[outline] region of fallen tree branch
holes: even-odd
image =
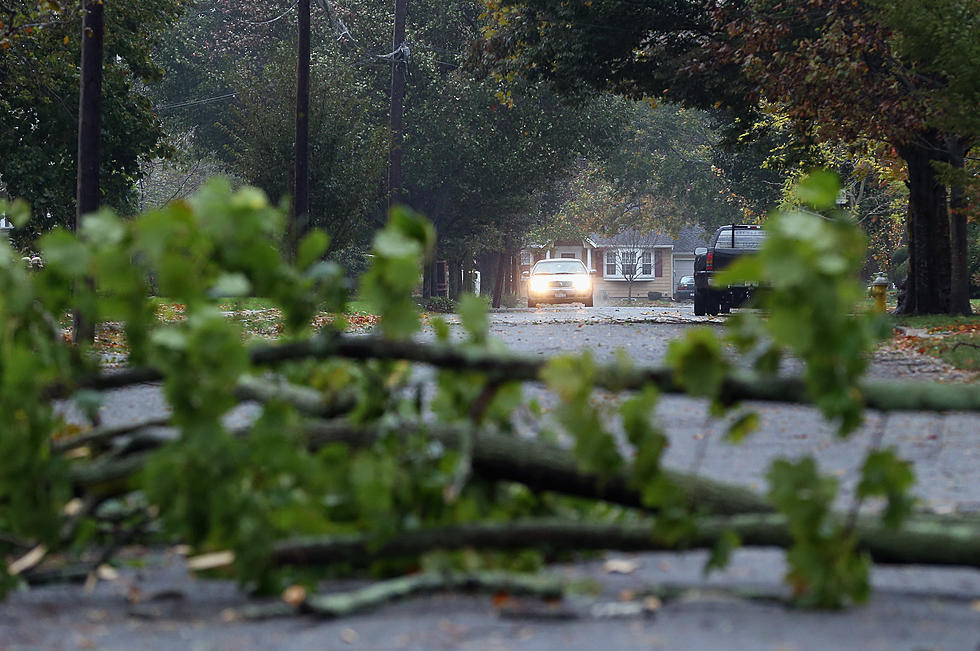
[[[358,534],[284,541],[275,546],[271,559],[274,565],[322,565],[416,555],[434,550],[472,547],[498,550],[532,548],[571,550],[669,551],[712,548],[724,532],[733,530],[747,547],[790,547],[793,542],[784,517],[772,514],[700,518],[693,536],[679,543],[654,534],[654,520],[631,523],[596,523],[554,520],[530,520],[488,523],[480,522],[401,532],[396,538],[379,543],[376,538]],[[935,519],[915,517],[899,530],[886,529],[875,518],[860,518],[855,529],[859,548],[868,552],[877,563],[950,565],[980,567],[980,525],[951,525]]]
[[[608,478],[581,472],[572,452],[554,445],[531,439],[524,439],[480,430],[473,435],[472,472],[487,480],[516,482],[538,491],[550,491],[580,497],[598,499],[633,508],[644,508],[640,492],[629,484],[630,469]],[[692,509],[704,509],[713,513],[724,514],[773,512],[774,508],[768,500],[747,488],[715,481],[687,473],[664,469],[665,476],[685,494]],[[329,443],[340,442],[356,447],[366,447],[374,444],[382,433],[375,427],[357,427],[341,421],[311,423],[307,426],[310,448],[317,449]],[[458,445],[459,430],[448,427],[425,427],[417,425],[407,425],[397,428],[400,436],[422,432],[452,448]]]
[[[252,364],[271,365],[303,359],[320,359],[338,357],[353,359],[395,359],[427,364],[441,368],[480,372],[512,381],[538,381],[547,360],[516,355],[463,350],[449,345],[387,340],[377,337],[354,337],[339,335],[320,336],[304,341],[253,348],[250,352]],[[884,411],[948,411],[953,410],[980,411],[980,385],[949,385],[901,382],[865,381],[860,386],[867,407]],[[811,403],[805,384],[801,378],[761,376],[746,372],[737,372],[724,379],[719,397],[724,402],[753,401]],[[617,391],[636,390],[652,384],[665,393],[685,393],[685,389],[675,379],[672,369],[664,367],[624,369],[615,365],[598,365],[595,376],[595,386]],[[140,367],[82,379],[75,388],[106,389],[162,379],[161,373],[149,367]],[[63,386],[53,386],[48,397],[64,395],[71,388]]]
[[[428,572],[375,582],[363,588],[342,592],[308,595],[294,607],[284,603],[277,603],[246,607],[238,610],[236,614],[242,619],[251,620],[292,615],[296,612],[330,618],[341,617],[378,607],[394,601],[415,595],[445,591],[484,592],[529,595],[548,600],[561,598],[564,594],[565,582],[558,577],[535,574],[522,574],[498,571],[480,571],[469,573],[450,573]]]
[[[339,396],[332,400],[326,399],[322,393],[312,388],[293,384],[277,379],[263,379],[252,376],[243,376],[236,385],[235,396],[241,402],[251,401],[263,404],[274,401],[280,401],[288,403],[304,414],[321,418],[330,418],[349,412],[354,406],[354,396]],[[53,452],[62,453],[85,446],[104,447],[114,439],[124,436],[136,436],[145,431],[160,427],[167,427],[171,425],[170,415],[110,426],[101,426],[79,435],[54,441],[51,446]]]
[[[606,478],[581,472],[572,452],[551,444],[484,431],[472,432],[471,471],[476,475],[490,481],[508,481],[520,483],[535,491],[549,491],[579,497],[598,499],[632,508],[645,508],[639,491],[630,485],[630,469]],[[664,469],[665,477],[685,494],[690,508],[718,514],[763,513],[775,511],[767,499],[744,487],[718,482],[691,474]],[[102,496],[129,491],[128,478],[141,469],[150,450],[144,449],[135,454],[119,458],[106,458],[72,465],[71,481],[77,488],[96,491]],[[314,421],[306,425],[306,436],[310,450],[317,450],[330,443],[343,443],[353,447],[371,447],[384,434],[377,426],[355,426],[343,421]],[[429,427],[416,424],[406,424],[396,428],[399,436],[422,434],[451,448],[459,447],[461,429],[449,427]]]

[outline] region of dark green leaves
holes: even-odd
[[[865,460],[857,490],[858,497],[887,497],[887,507],[883,516],[885,524],[894,528],[900,527],[903,520],[911,512],[913,501],[908,492],[914,484],[915,478],[911,463],[898,458],[894,450],[889,449],[870,453]]]
[[[788,567],[787,577],[801,605],[824,608],[839,608],[848,604],[865,602],[870,594],[869,575],[871,563],[867,555],[856,550],[856,536],[835,519],[831,509],[837,493],[837,482],[832,478],[819,475],[815,461],[809,457],[796,462],[778,460],[773,462],[767,475],[770,484],[769,495],[775,505],[786,518],[794,543],[787,555]]]
[[[397,206],[392,209],[387,227],[376,235],[372,249],[373,255],[372,265],[361,281],[361,295],[379,311],[382,317],[381,328],[385,336],[393,338],[403,338],[415,332],[418,327],[418,311],[410,296],[412,291],[421,281],[421,262],[434,245],[435,237],[431,224],[419,215],[402,206]]]

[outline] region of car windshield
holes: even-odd
[[[554,259],[552,260],[546,260],[537,262],[532,271],[533,274],[579,274],[586,273],[586,269],[584,265],[581,261],[573,259]]]

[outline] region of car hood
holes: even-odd
[[[542,279],[548,281],[557,281],[564,280],[571,281],[584,278],[588,279],[590,274],[582,273],[580,274],[535,274],[531,275],[531,279]]]

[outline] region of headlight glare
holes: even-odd
[[[573,288],[579,291],[584,291],[589,289],[590,285],[590,278],[582,276],[573,279]]]
[[[532,277],[531,282],[531,290],[534,292],[543,292],[547,287],[548,282],[545,278],[541,277]]]

